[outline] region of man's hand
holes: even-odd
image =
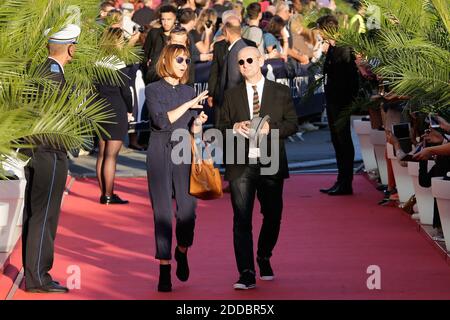
[[[396,136],[390,131],[386,131],[386,134],[387,142],[393,145],[396,150],[399,150],[401,148],[400,145],[400,144]]]
[[[133,113],[127,113],[128,122],[131,122],[135,120],[132,114]]]
[[[195,125],[200,126],[205,123],[206,123],[206,122],[208,118],[208,116],[203,112],[205,111],[201,111],[201,112],[196,118],[194,122]]]
[[[213,54],[211,53],[201,53],[200,56],[200,61],[212,61],[213,57]]]
[[[214,105],[213,101],[213,97],[208,97],[207,99],[207,103],[209,107],[213,107]]]
[[[243,121],[234,124],[233,129],[235,132],[245,137],[246,138],[248,138],[249,132],[250,134],[249,128],[251,124],[251,122],[249,121]]]
[[[270,126],[268,122],[265,122],[263,126],[260,131],[260,134],[263,135],[268,135],[270,131]]]

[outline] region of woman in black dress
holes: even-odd
[[[126,76],[127,68],[125,64],[119,60],[114,55],[102,61],[98,62],[101,66],[117,70],[121,78],[121,85],[116,85],[108,83],[98,83],[96,86],[99,98],[103,99],[107,102],[106,110],[110,111],[112,115],[108,120],[112,123],[107,123],[102,126],[109,135],[102,133],[99,142],[99,149],[96,166],[97,178],[101,192],[100,203],[105,204],[127,204],[128,200],[122,200],[119,196],[114,193],[114,182],[117,158],[128,130],[128,121],[132,111],[132,94],[129,85],[129,77]],[[115,45],[120,46],[123,42],[123,31],[119,28],[110,28],[107,32],[109,45]]]
[[[160,274],[158,286],[158,291],[166,292],[171,291],[171,268],[170,264],[172,240],[172,220],[173,214],[172,197],[174,193],[177,207],[176,214],[176,231],[177,245],[174,256],[177,262],[176,276],[182,281],[187,281],[189,274],[189,269],[187,259],[187,249],[192,245],[194,232],[195,220],[196,199],[189,194],[190,164],[174,164],[171,159],[171,152],[176,143],[171,141],[172,133],[177,129],[185,129],[197,134],[201,131],[202,125],[208,119],[203,110],[199,115],[197,109],[203,108],[199,103],[207,97],[207,90],[196,97],[195,89],[185,84],[189,75],[189,52],[184,45],[170,44],[164,48],[156,65],[157,72],[161,79],[148,85],[145,92],[147,105],[152,125],[148,148],[147,162],[149,191],[154,213],[156,252],[155,258],[160,260]]]

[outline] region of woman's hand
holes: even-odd
[[[208,27],[205,22],[204,26],[205,30],[204,31],[206,36],[208,36],[212,34],[213,30],[213,24],[212,24]]]
[[[413,159],[418,160],[427,160],[431,158],[432,158],[433,155],[429,148],[424,148],[419,152],[414,155],[413,154]]]
[[[431,130],[426,130],[424,135],[422,136],[423,140],[427,143],[436,144],[442,144],[444,137],[437,131],[433,129],[429,129]]]
[[[204,106],[200,104],[201,101],[207,98],[208,98],[208,90],[205,90],[196,97],[186,103],[188,109],[202,109],[203,107]]]
[[[196,117],[194,121],[191,129],[192,133],[196,134],[202,131],[202,125],[207,122],[208,117],[202,110],[201,113]]]
[[[202,109],[203,107],[204,106],[199,103],[203,100],[206,99],[208,95],[208,91],[206,90],[205,90],[198,96],[184,103],[180,106],[175,109],[168,112],[167,113],[170,123],[174,123],[176,121],[186,112],[190,109]]]
[[[450,123],[447,122],[444,118],[440,116],[436,116],[437,119],[441,128],[446,131],[449,132],[450,132]]]
[[[400,143],[399,142],[396,136],[390,131],[386,131],[386,134],[387,142],[393,145],[394,149],[397,150],[401,149]]]
[[[200,61],[212,61],[213,57],[213,54],[211,53],[201,53],[200,56]]]
[[[203,125],[207,121],[208,117],[204,112],[205,111],[201,111],[201,112],[196,118],[194,122],[194,125],[199,126]]]

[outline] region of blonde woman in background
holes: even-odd
[[[195,25],[195,27],[192,33],[195,44],[200,53],[210,53],[212,50],[212,42],[215,31],[215,27],[217,22],[217,12],[213,9],[204,9],[200,14]]]

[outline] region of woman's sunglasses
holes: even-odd
[[[246,60],[248,64],[252,64],[253,63],[253,59],[251,58],[247,58]],[[238,61],[239,65],[243,66],[245,62],[243,59],[241,59]]]
[[[191,63],[191,59],[189,58],[184,59],[183,57],[176,57],[176,59],[175,59],[178,64],[182,64],[185,60],[186,64],[190,64]]]

